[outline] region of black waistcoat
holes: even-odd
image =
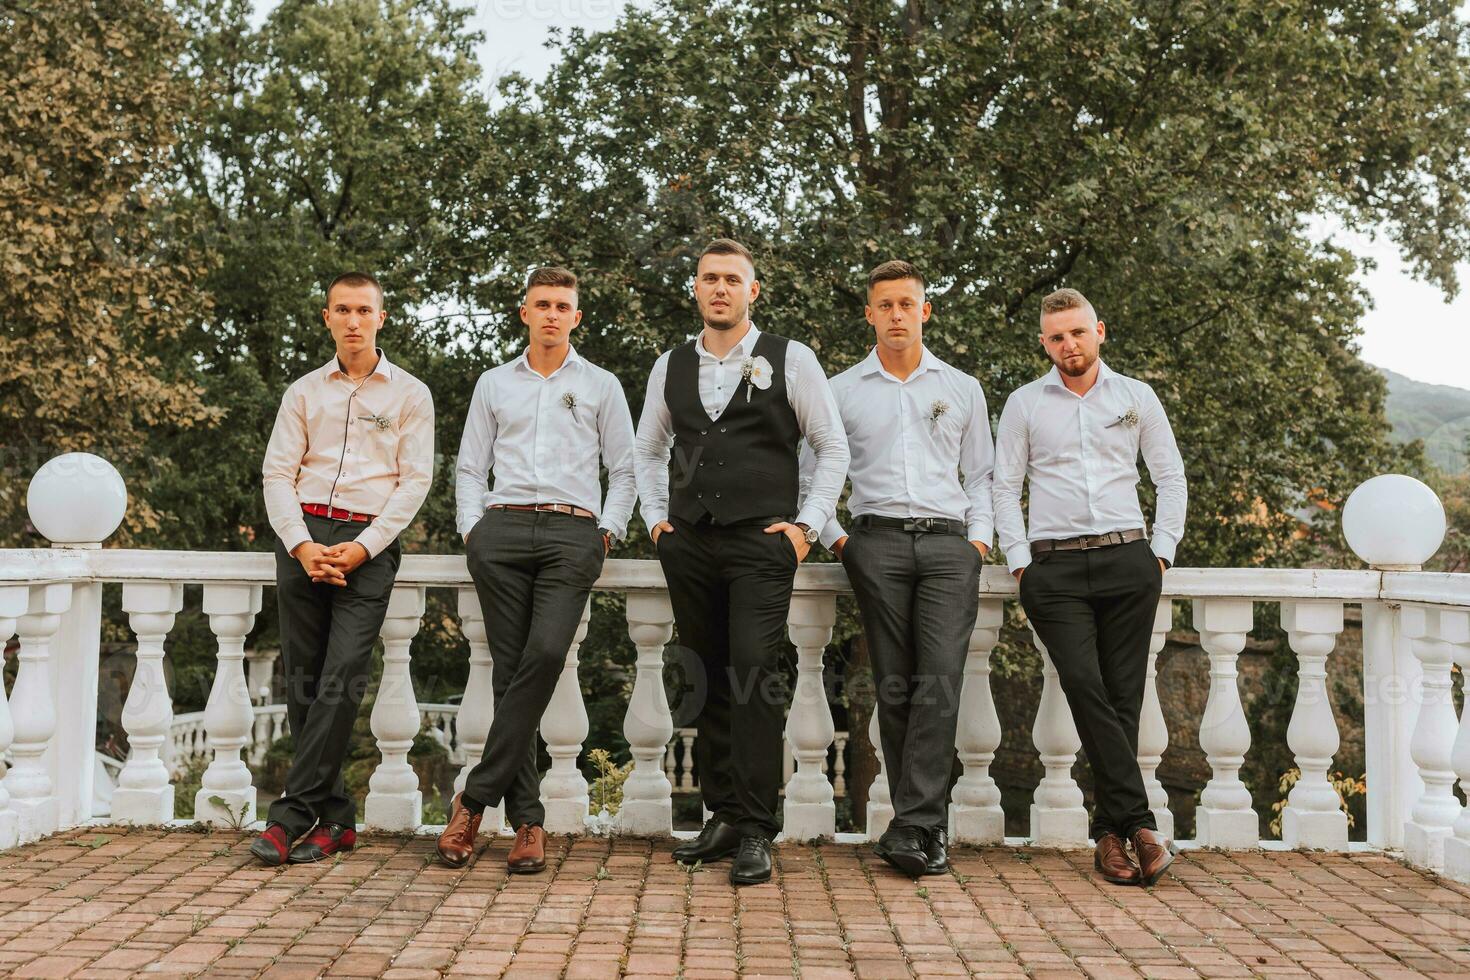
[[[764,517],[794,518],[798,508],[798,445],[802,432],[786,391],[785,368],[788,340],[763,332],[756,340],[751,357],[763,356],[771,364],[771,385],[765,389],[752,387],[747,401],[747,383],[740,380],[718,420],[709,419],[699,395],[699,357],[693,340],[673,350],[668,358],[665,398],[675,433],[669,475],[670,514],[694,523],[708,514],[715,523],[728,524]]]

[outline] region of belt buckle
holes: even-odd
[[[913,530],[928,533],[933,531],[936,520],[935,518],[919,518],[906,521],[905,526],[906,531]]]

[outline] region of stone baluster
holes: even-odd
[[[1287,742],[1293,753],[1300,776],[1290,792],[1282,816],[1282,840],[1291,847],[1345,850],[1348,844],[1347,814],[1341,809],[1341,798],[1329,780],[1329,771],[1340,740],[1327,682],[1326,662],[1344,625],[1343,603],[1330,601],[1296,601],[1282,603],[1281,624],[1298,659],[1298,691],[1287,733]]]
[[[411,642],[419,631],[426,604],[424,587],[400,586],[393,587],[381,634],[384,642],[382,674],[370,716],[371,729],[382,757],[370,778],[364,810],[364,824],[372,828],[399,831],[413,831],[420,825],[422,817],[422,797],[417,776],[407,759],[420,727],[421,719],[411,676]]]
[[[247,673],[249,692],[253,704],[260,705],[273,703],[273,680],[275,664],[279,657],[279,648],[252,648],[244,653]]]
[[[832,778],[834,797],[845,797],[847,792],[845,776],[846,772],[846,763],[845,754],[848,737],[847,732],[839,732],[834,734],[833,753]]]
[[[122,724],[129,738],[130,752],[113,795],[111,812],[115,822],[154,825],[174,818],[174,789],[160,753],[169,737],[173,715],[172,702],[163,671],[164,642],[184,601],[182,584],[154,583],[131,583],[123,586],[122,607],[137,638],[136,667],[122,714]]]
[[[25,612],[16,620],[19,639],[18,668],[10,699],[14,734],[11,748],[12,765],[4,780],[11,799],[11,809],[17,814],[20,843],[32,841],[58,830],[59,811],[53,783],[44,758],[57,726],[55,695],[51,682],[51,643],[71,602],[72,590],[67,584],[29,586]]]
[[[1421,693],[1417,700],[1419,708],[1410,749],[1423,787],[1404,829],[1404,852],[1409,861],[1436,871],[1444,869],[1446,840],[1453,834],[1453,828],[1463,811],[1454,794],[1453,748],[1457,738],[1457,722],[1453,705],[1451,671],[1456,643],[1463,642],[1470,612],[1406,603],[1403,608],[1403,631],[1412,642],[1414,653],[1422,668]]]
[[[454,781],[455,793],[463,792],[468,773],[481,761],[494,715],[493,666],[487,638],[487,627],[475,588],[460,588],[457,594],[458,610],[462,630],[469,644],[469,674],[457,719],[458,736],[464,756],[464,762]],[[504,826],[503,802],[493,807],[486,807],[481,826],[486,833],[498,833]]]
[[[866,832],[870,840],[877,841],[886,830],[894,814],[885,761],[881,742],[876,700],[877,692],[875,687],[875,701],[868,725],[868,737],[873,747],[877,765],[877,772],[870,786],[866,811]]]
[[[579,648],[588,630],[591,601],[589,597],[569,648],[563,669],[541,722],[540,730],[551,759],[551,766],[539,785],[546,815],[545,830],[552,833],[580,833],[584,831],[589,807],[588,784],[577,766],[577,760],[589,730],[589,721],[577,674]]]
[[[827,754],[835,736],[835,727],[823,680],[823,655],[836,621],[835,594],[796,595],[791,602],[788,617],[788,632],[797,652],[798,665],[795,687],[784,733],[795,761],[795,769],[785,786],[782,839],[792,841],[831,839],[835,834],[835,812],[834,791],[827,773]]]
[[[629,634],[636,647],[635,681],[624,718],[624,733],[629,745],[634,767],[623,786],[623,802],[615,820],[618,830],[623,833],[665,836],[672,833],[672,787],[660,762],[674,732],[672,714],[663,683],[664,650],[673,633],[673,609],[666,593],[628,594],[626,615]]]
[[[1198,737],[1213,773],[1202,792],[1197,814],[1196,836],[1199,844],[1225,848],[1254,848],[1260,844],[1260,821],[1252,806],[1251,794],[1239,776],[1251,739],[1238,685],[1237,662],[1253,624],[1252,602],[1239,599],[1196,599],[1193,603],[1193,621],[1210,663],[1210,689]]]
[[[1166,598],[1160,600],[1151,636],[1143,702],[1141,710],[1138,743],[1138,761],[1158,831],[1170,839],[1174,838],[1174,817],[1168,806],[1168,796],[1156,773],[1168,744],[1168,731],[1157,690],[1157,659],[1165,644],[1168,632],[1172,627],[1172,601]]]
[[[956,739],[957,751],[965,769],[953,788],[949,816],[949,831],[953,841],[980,844],[1002,842],[1004,837],[1004,815],[1001,805],[1001,794],[989,771],[1000,743],[1002,732],[990,684],[990,656],[998,641],[1000,628],[1004,621],[1003,599],[981,599],[974,627],[970,635],[965,665]]]
[[[258,585],[211,584],[204,585],[203,610],[218,641],[217,667],[204,717],[207,747],[215,754],[204,774],[193,806],[196,819],[220,826],[249,826],[256,818],[256,792],[250,771],[240,755],[249,743],[254,720],[251,692],[244,673],[244,642],[262,605],[262,588]]]
[[[679,785],[680,789],[686,792],[693,792],[697,787],[694,776],[694,753],[695,733],[691,730],[683,734],[681,739],[683,747],[682,766]]]
[[[1460,882],[1470,882],[1470,807],[1462,807],[1452,827],[1452,836],[1444,840],[1444,875]],[[1459,726],[1451,754],[1453,768],[1459,778],[1461,791],[1470,791],[1470,697],[1464,697]],[[1467,685],[1467,680],[1470,676],[1470,636],[1463,630],[1451,641],[1454,662],[1459,666],[1463,685]],[[1470,690],[1470,686],[1462,686],[1462,694]]]
[[[1051,847],[1084,847],[1089,838],[1089,824],[1083,793],[1071,773],[1081,742],[1055,667],[1044,644],[1033,630],[1033,640],[1043,659],[1043,688],[1032,733],[1044,770],[1044,776],[1034,792],[1030,815],[1031,843]]]
[[[4,649],[10,638],[15,634],[18,620],[29,609],[29,588],[23,585],[13,586],[0,586],[0,652]],[[19,817],[10,804],[10,795],[3,779],[0,779],[0,850],[16,846],[20,839]],[[0,776],[4,773],[4,756],[9,751],[15,732],[8,701],[5,695],[3,678],[0,678]],[[0,668],[3,668],[3,657],[0,657]]]

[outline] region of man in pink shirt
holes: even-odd
[[[296,749],[283,794],[270,808],[266,831],[252,844],[252,853],[269,865],[316,861],[355,845],[356,803],[346,793],[341,773],[358,707],[368,682],[372,650],[383,623],[400,558],[397,538],[421,507],[431,484],[434,448],[432,399],[428,387],[388,360],[374,342],[384,320],[381,285],[371,275],[346,272],[328,286],[323,317],[337,348],[333,360],[288,387],[272,431],[263,464],[263,487],[268,517],[275,532],[280,641],[287,681],[288,721]]]

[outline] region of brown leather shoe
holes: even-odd
[[[440,860],[450,867],[463,867],[474,853],[476,837],[484,814],[473,814],[462,805],[460,794],[456,794],[452,801],[450,818],[445,829],[438,838],[436,849]]]
[[[1141,877],[1139,868],[1128,854],[1124,840],[1115,833],[1107,832],[1098,839],[1095,847],[1094,866],[1104,879],[1114,884],[1127,885],[1137,885]]]
[[[1151,888],[1162,876],[1175,857],[1168,848],[1168,839],[1155,830],[1147,828],[1141,828],[1132,835],[1131,842],[1139,865],[1141,885]]]
[[[525,824],[517,828],[516,840],[507,857],[507,865],[510,873],[523,874],[541,872],[545,867],[545,832],[540,825]]]

